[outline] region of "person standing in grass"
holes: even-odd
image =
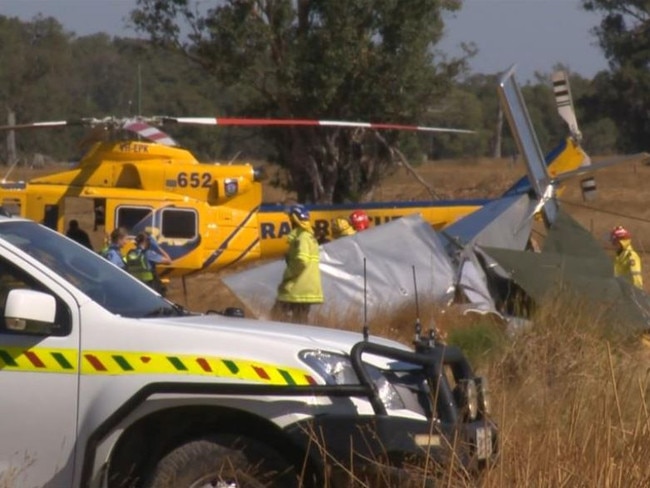
[[[631,234],[628,230],[621,226],[617,226],[612,231],[610,237],[612,242],[616,248],[616,256],[614,262],[614,276],[623,278],[638,288],[643,289],[643,282],[641,264],[640,258],[633,248],[631,242]]]
[[[287,238],[289,242],[289,249],[285,257],[286,265],[282,280],[278,288],[276,304],[272,314],[279,319],[299,323],[307,323],[309,313],[312,304],[319,304],[324,302],[319,265],[320,259],[318,243],[314,235],[314,231],[310,222],[310,216],[308,211],[303,205],[292,205],[289,209],[288,213],[292,229]]]

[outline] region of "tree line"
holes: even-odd
[[[199,13],[188,0],[139,0],[131,20],[146,39],[111,37],[106,34],[80,36],[67,32],[55,18],[37,17],[27,22],[0,15],[0,121],[13,111],[18,123],[87,117],[151,115],[272,117],[359,120],[476,129],[475,135],[405,133],[326,128],[264,129],[177,127],[169,133],[202,160],[250,159],[275,161],[286,169],[289,183],[302,201],[337,202],[362,199],[399,160],[417,164],[427,159],[494,156],[498,123],[497,74],[472,74],[466,68],[472,50],[454,59],[434,49],[443,32],[442,13],[462,7],[459,0],[413,0],[405,10],[397,0],[228,0]],[[574,73],[569,76],[584,145],[591,154],[644,150],[647,116],[650,103],[648,7],[618,8],[632,2],[583,1],[585,8],[602,12],[603,22],[596,34],[611,67],[590,80]],[[556,111],[549,73],[540,73],[522,89],[543,150],[550,150],[568,134]],[[29,162],[37,152],[59,162],[78,159],[84,130],[77,128],[17,132],[16,143],[21,160]],[[515,155],[515,147],[504,124],[502,156]],[[5,145],[1,144],[0,160],[7,161]]]

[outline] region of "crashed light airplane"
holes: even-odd
[[[321,274],[326,303],[312,307],[312,314],[329,314],[331,309],[340,312],[340,304],[345,303],[350,310],[361,310],[366,300],[369,319],[414,302],[414,276],[420,295],[443,306],[449,305],[460,293],[469,304],[468,310],[509,315],[512,311],[513,288],[522,291],[535,302],[540,302],[563,282],[579,295],[602,305],[604,313],[627,310],[624,316],[629,324],[638,328],[647,328],[650,306],[648,296],[614,276],[609,260],[593,237],[560,209],[556,198],[556,189],[561,181],[622,162],[636,160],[647,155],[635,155],[586,166],[556,177],[550,175],[517,82],[513,65],[499,80],[498,94],[520,152],[524,156],[531,191],[523,191],[523,184],[437,233],[417,214],[321,246]],[[269,315],[285,263],[278,261],[223,278],[224,282],[254,314],[263,317]],[[549,234],[541,253],[526,251],[535,214],[541,214]]]

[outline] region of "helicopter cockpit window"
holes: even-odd
[[[20,199],[14,198],[4,198],[1,204],[2,208],[10,214],[18,216],[21,214],[21,203]]]
[[[142,226],[142,222],[147,219],[151,220],[152,214],[152,208],[148,207],[134,206],[119,206],[116,211],[116,227],[124,227],[130,235],[134,235],[138,233],[133,230],[137,227],[143,227],[139,229],[142,230],[147,226]]]
[[[198,233],[198,222],[197,213],[191,209],[165,209],[162,213],[162,236],[166,238],[185,239],[192,239],[196,237]]]

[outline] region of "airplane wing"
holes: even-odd
[[[560,208],[556,221],[550,227],[541,252],[528,252],[484,246],[479,246],[479,250],[497,263],[507,276],[518,285],[539,304],[560,297],[569,292],[568,299],[587,306],[595,314],[603,314],[603,324],[626,326],[636,329],[647,330],[650,326],[650,296],[620,278],[614,278],[611,260],[591,233]]]
[[[479,245],[521,250],[525,248],[529,238],[532,225],[531,213],[535,204],[528,195],[515,195],[494,200],[442,230],[442,233],[451,245],[459,247]],[[452,246],[448,245],[447,249],[451,252]]]

